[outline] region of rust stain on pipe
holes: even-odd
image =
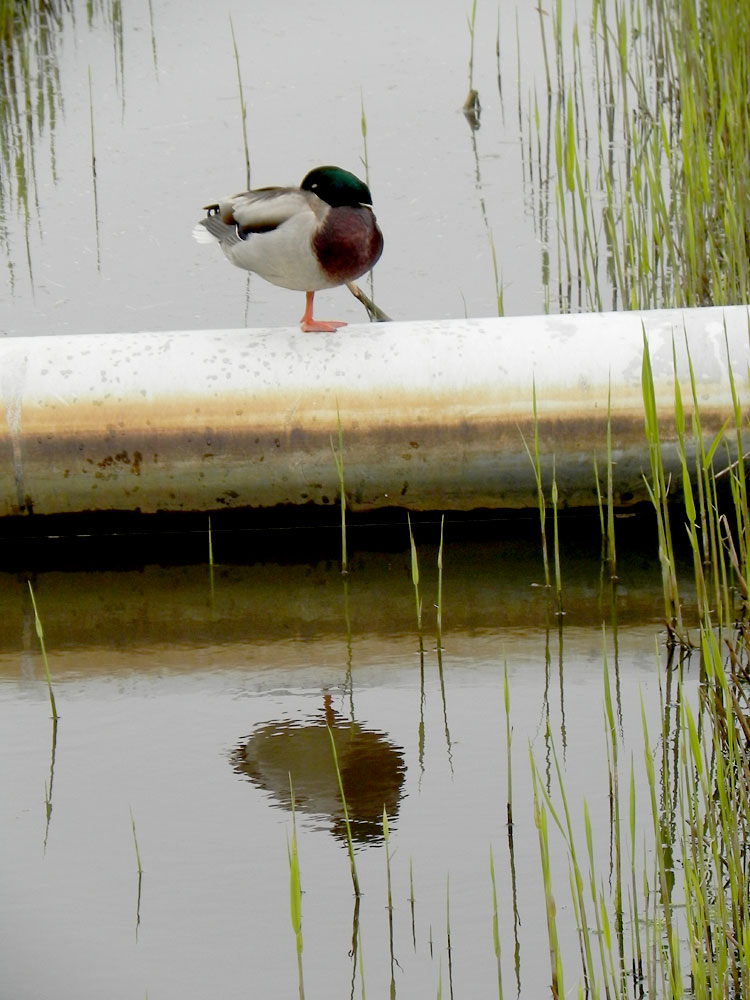
[[[535,478],[523,440],[532,448],[534,390],[544,483],[549,488],[553,460],[562,505],[596,504],[594,460],[605,477],[608,394],[610,398],[616,500],[625,504],[646,498],[642,475],[648,468],[640,381],[644,330],[648,340],[657,396],[664,457],[669,470],[678,471],[674,417],[673,344],[688,421],[691,399],[686,347],[689,343],[703,430],[710,441],[731,413],[727,352],[744,395],[749,358],[747,309],[733,308],[388,324],[348,328],[333,334],[303,334],[296,330],[218,331],[11,339],[0,343],[0,388],[4,417],[0,430],[0,514],[72,512],[90,510],[209,510],[224,506],[261,507],[284,503],[333,503],[339,485],[332,453],[340,413],[348,502],[357,510],[397,504],[417,509],[535,506]]]

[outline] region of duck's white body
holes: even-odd
[[[218,242],[227,259],[236,266],[256,273],[271,283],[288,289],[311,291],[334,287],[342,282],[324,273],[311,248],[313,237],[330,210],[316,195],[292,189],[277,189],[272,200],[265,196],[265,192],[249,192],[223,199],[218,204],[218,212],[206,218],[195,227],[195,237],[202,242]],[[238,234],[244,230],[250,232],[244,239]],[[276,226],[266,232],[263,227]]]
[[[322,167],[310,172],[298,188],[283,187],[259,189],[225,198],[207,208],[208,214],[193,230],[200,243],[218,241],[227,259],[236,266],[256,273],[274,285],[307,292],[307,307],[300,324],[304,330],[328,330],[344,324],[337,321],[326,322],[312,320],[313,292],[353,281],[372,267],[382,252],[383,239],[371,209],[369,189],[353,175],[336,167]]]

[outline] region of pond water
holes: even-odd
[[[507,313],[526,314],[543,311],[548,248],[541,244],[533,211],[539,191],[525,161],[533,93],[544,84],[539,14],[531,3],[477,4],[473,81],[482,101],[481,127],[473,132],[461,110],[468,88],[469,32],[464,4],[385,0],[376,10],[362,0],[327,0],[326,4],[245,2],[184,5],[176,0],[122,4],[113,28],[103,3],[88,26],[83,4],[74,4],[75,24],[67,17],[56,40],[58,85],[45,73],[31,90],[30,105],[46,110],[19,125],[19,145],[27,151],[25,184],[8,171],[1,181],[0,248],[7,265],[0,269],[0,334],[20,335],[296,325],[304,298],[229,267],[217,248],[197,245],[190,234],[206,203],[247,187],[233,29],[242,79],[253,186],[298,184],[310,167],[332,161],[363,175],[362,107],[366,115],[369,180],[387,248],[375,272],[375,299],[395,319],[497,315],[490,235],[494,236]],[[366,320],[362,307],[343,289],[320,293],[321,316],[332,309],[351,322]],[[499,28],[500,54],[500,91],[496,50]],[[96,166],[96,185],[92,173],[92,132]]]
[[[616,587],[600,564],[598,518],[569,521],[562,537],[563,616],[544,583],[535,520],[490,521],[475,539],[454,519],[446,523],[441,642],[436,629],[438,522],[424,519],[417,531],[425,635],[421,656],[406,523],[357,545],[348,577],[340,574],[334,531],[325,556],[308,557],[309,530],[270,531],[262,546],[230,533],[215,539],[217,565],[211,570],[186,539],[186,559],[158,558],[136,537],[78,539],[72,566],[55,541],[22,543],[0,561],[0,827],[2,834],[0,945],[3,993],[14,1000],[298,996],[300,991],[289,895],[292,777],[302,888],[302,966],[306,996],[485,997],[498,990],[489,852],[494,860],[504,994],[535,998],[549,992],[550,972],[530,757],[554,797],[556,754],[579,834],[584,795],[592,818],[598,879],[611,885],[611,828],[604,697],[606,675],[615,695],[620,758],[638,771],[636,844],[652,822],[643,790],[642,704],[655,750],[669,698],[655,532],[649,517],[623,522]],[[246,185],[233,33],[245,95],[253,185],[296,184],[311,166],[332,161],[363,175],[362,108],[366,113],[369,180],[387,247],[374,277],[374,298],[394,319],[495,315],[494,243],[506,313],[541,313],[549,303],[551,235],[540,230],[540,198],[550,198],[549,180],[531,169],[535,96],[544,85],[540,26],[551,14],[528,3],[477,4],[473,79],[482,104],[480,129],[473,129],[461,110],[468,88],[468,3],[326,0],[326,4],[144,0],[112,7],[74,3],[56,38],[56,75],[33,79],[30,121],[19,131],[26,171],[0,179],[0,336],[294,325],[303,297],[243,275],[190,236],[204,204]],[[563,844],[550,838],[562,947],[575,983],[578,948]],[[332,726],[351,816],[361,900],[353,894],[339,789],[325,745]],[[60,719],[53,727],[27,579],[34,584]],[[321,294],[320,313],[363,320],[362,308],[341,289]],[[513,851],[507,834],[508,773],[512,779]],[[560,5],[570,26],[576,5]]]
[[[0,954],[5,992],[13,998],[298,996],[295,941],[290,920],[288,854],[292,828],[288,773],[294,785],[302,890],[303,977],[306,997],[355,996],[384,994],[411,997],[494,995],[498,973],[493,945],[490,849],[494,859],[505,995],[541,996],[549,987],[544,900],[533,808],[531,754],[543,785],[556,796],[555,754],[559,760],[576,830],[581,833],[583,797],[591,814],[599,879],[611,879],[611,835],[604,702],[605,663],[617,715],[620,758],[638,774],[638,845],[651,821],[643,777],[642,701],[657,760],[665,689],[660,572],[649,556],[652,525],[633,522],[613,587],[580,523],[562,548],[563,617],[542,582],[538,540],[532,525],[499,520],[483,527],[481,541],[449,522],[443,554],[441,654],[436,643],[438,523],[416,527],[425,652],[420,656],[407,529],[392,528],[389,550],[362,541],[344,578],[336,559],[232,561],[236,537],[217,537],[217,565],[159,565],[81,572],[48,565],[33,576],[60,720],[54,730],[25,573],[0,575],[3,628],[0,656],[0,755],[3,761],[0,819],[4,844]],[[326,719],[333,728],[350,811],[361,897],[357,910],[357,949],[351,953],[355,904],[335,772],[325,756]],[[575,982],[577,948],[563,843],[550,836],[562,941]],[[508,722],[510,726],[514,856],[507,840]],[[392,932],[387,905],[386,857],[390,859]],[[388,811],[388,849],[383,838],[382,806]],[[138,878],[132,815],[143,872]],[[503,682],[507,671],[510,708],[506,717]],[[684,691],[695,690],[688,670]]]

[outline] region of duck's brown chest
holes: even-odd
[[[369,208],[344,206],[331,209],[321,227],[313,238],[313,248],[323,270],[332,278],[342,282],[355,279],[373,267],[381,255],[383,247],[383,237],[372,212]]]

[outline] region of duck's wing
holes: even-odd
[[[209,214],[217,214],[223,223],[237,227],[241,238],[250,233],[267,232],[277,228],[292,217],[309,212],[319,217],[323,204],[313,193],[294,188],[273,187],[245,192],[221,200],[216,205],[206,206]]]

